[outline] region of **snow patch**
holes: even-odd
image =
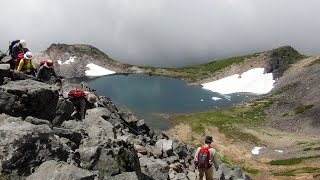
[[[222,98],[216,97],[212,97],[212,100],[216,101],[221,99]]]
[[[74,57],[70,57],[69,60],[66,61],[62,64],[69,64],[74,62],[76,56],[72,56]]]
[[[274,150],[279,153],[283,153],[283,150]]]
[[[251,151],[252,154],[257,155],[259,154],[261,149],[263,148],[261,147],[254,147]]]
[[[102,76],[112,74],[116,73],[114,72],[116,71],[112,71],[102,67],[94,64],[92,63],[88,64],[85,66],[89,68],[90,69],[85,71],[87,77],[88,76]]]
[[[216,81],[213,81],[208,83],[202,84],[203,88],[211,91],[216,92],[223,94],[229,94],[239,92],[249,92],[259,94],[265,94],[271,91],[274,86],[273,87],[274,82],[272,73],[265,73],[264,75],[264,68],[255,68],[241,74],[241,75],[237,74],[220,79]]]

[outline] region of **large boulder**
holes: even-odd
[[[70,165],[65,162],[59,162],[51,160],[52,161],[47,161],[41,164],[41,165],[32,175],[27,178],[27,180],[43,180],[47,179],[54,180],[94,180],[96,176],[94,173],[87,170],[76,167],[77,166]]]
[[[72,114],[74,110],[74,106],[73,103],[63,98],[59,98],[58,101],[56,111],[56,115],[53,121],[52,120],[52,124],[56,126],[60,126],[64,120],[70,120],[75,119],[70,115]]]
[[[83,138],[81,142],[81,147],[90,147],[99,145],[109,141],[109,140],[113,140],[116,139],[116,134],[114,126],[109,122],[104,119],[99,115],[96,114],[96,110],[92,109],[91,109],[87,111],[87,115],[83,121],[77,121],[73,120],[69,121],[64,121],[61,125],[62,128],[71,130],[71,131],[80,133],[81,134]]]
[[[34,125],[28,122],[22,121],[22,119],[20,118],[11,117],[2,113],[0,116],[0,132],[1,136],[0,143],[0,172],[6,174],[15,174],[21,176],[25,176],[31,174],[32,170],[43,162],[49,159],[53,159],[71,162],[72,156],[71,149],[60,141],[59,137],[53,135],[51,130],[48,125]]]
[[[92,166],[92,169],[98,171],[99,173],[99,177],[109,176],[113,176],[126,172],[136,172],[140,177],[141,171],[139,161],[137,154],[132,144],[129,144],[123,141],[120,141],[116,140],[111,142],[106,142],[105,144],[101,144],[99,149],[96,150],[99,151],[98,156],[95,156],[96,158]],[[82,160],[82,155],[81,158]]]
[[[159,180],[167,180],[169,175],[169,167],[166,162],[165,162],[160,159],[155,159],[144,157],[143,157],[139,159],[142,173],[143,173],[150,177],[151,178]]]
[[[0,112],[4,112],[10,115],[15,116],[19,116],[24,118],[28,116],[31,116],[52,121],[55,117],[56,113],[56,109],[59,96],[58,93],[58,88],[54,86],[49,85],[36,81],[29,79],[24,80],[11,81],[4,85],[0,86],[0,90],[5,91],[5,93],[1,93],[0,98],[0,107],[8,106],[5,108],[1,108]],[[6,103],[9,101],[9,104]]]

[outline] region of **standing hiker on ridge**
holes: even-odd
[[[219,166],[217,162],[218,157],[217,159],[216,150],[210,146],[213,141],[212,136],[206,136],[205,141],[205,145],[200,147],[198,147],[197,151],[196,151],[194,159],[196,167],[199,171],[199,175],[198,180],[202,180],[204,176],[205,173],[206,177],[206,180],[213,180],[213,170],[212,165],[214,165],[215,169],[218,169]]]

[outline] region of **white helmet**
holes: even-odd
[[[26,41],[22,39],[22,40],[19,41],[19,43],[23,46],[21,47],[26,48]]]

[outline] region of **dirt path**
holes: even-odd
[[[228,139],[223,134],[219,132],[217,128],[212,127],[206,130],[205,135],[210,135],[214,137],[213,147],[217,150],[222,158],[232,164],[237,164],[250,170],[257,170],[261,171],[257,175],[253,175],[254,179],[280,179],[278,180],[287,179],[297,179],[301,180],[314,179],[315,173],[299,173],[294,176],[274,176],[273,173],[292,171],[297,169],[310,168],[320,168],[320,162],[309,160],[298,164],[286,166],[273,166],[268,164],[271,160],[292,158],[301,156],[301,149],[297,144],[305,142],[319,142],[319,138],[315,137],[297,135],[280,132],[274,129],[269,128],[257,129],[244,129],[244,131],[252,134],[259,138],[263,144],[259,154],[255,155],[250,152],[256,145],[232,139]],[[197,146],[203,143],[204,136],[193,133],[189,125],[180,124],[167,131],[166,133],[175,137],[184,142],[193,144]],[[306,156],[308,152],[304,152]]]

